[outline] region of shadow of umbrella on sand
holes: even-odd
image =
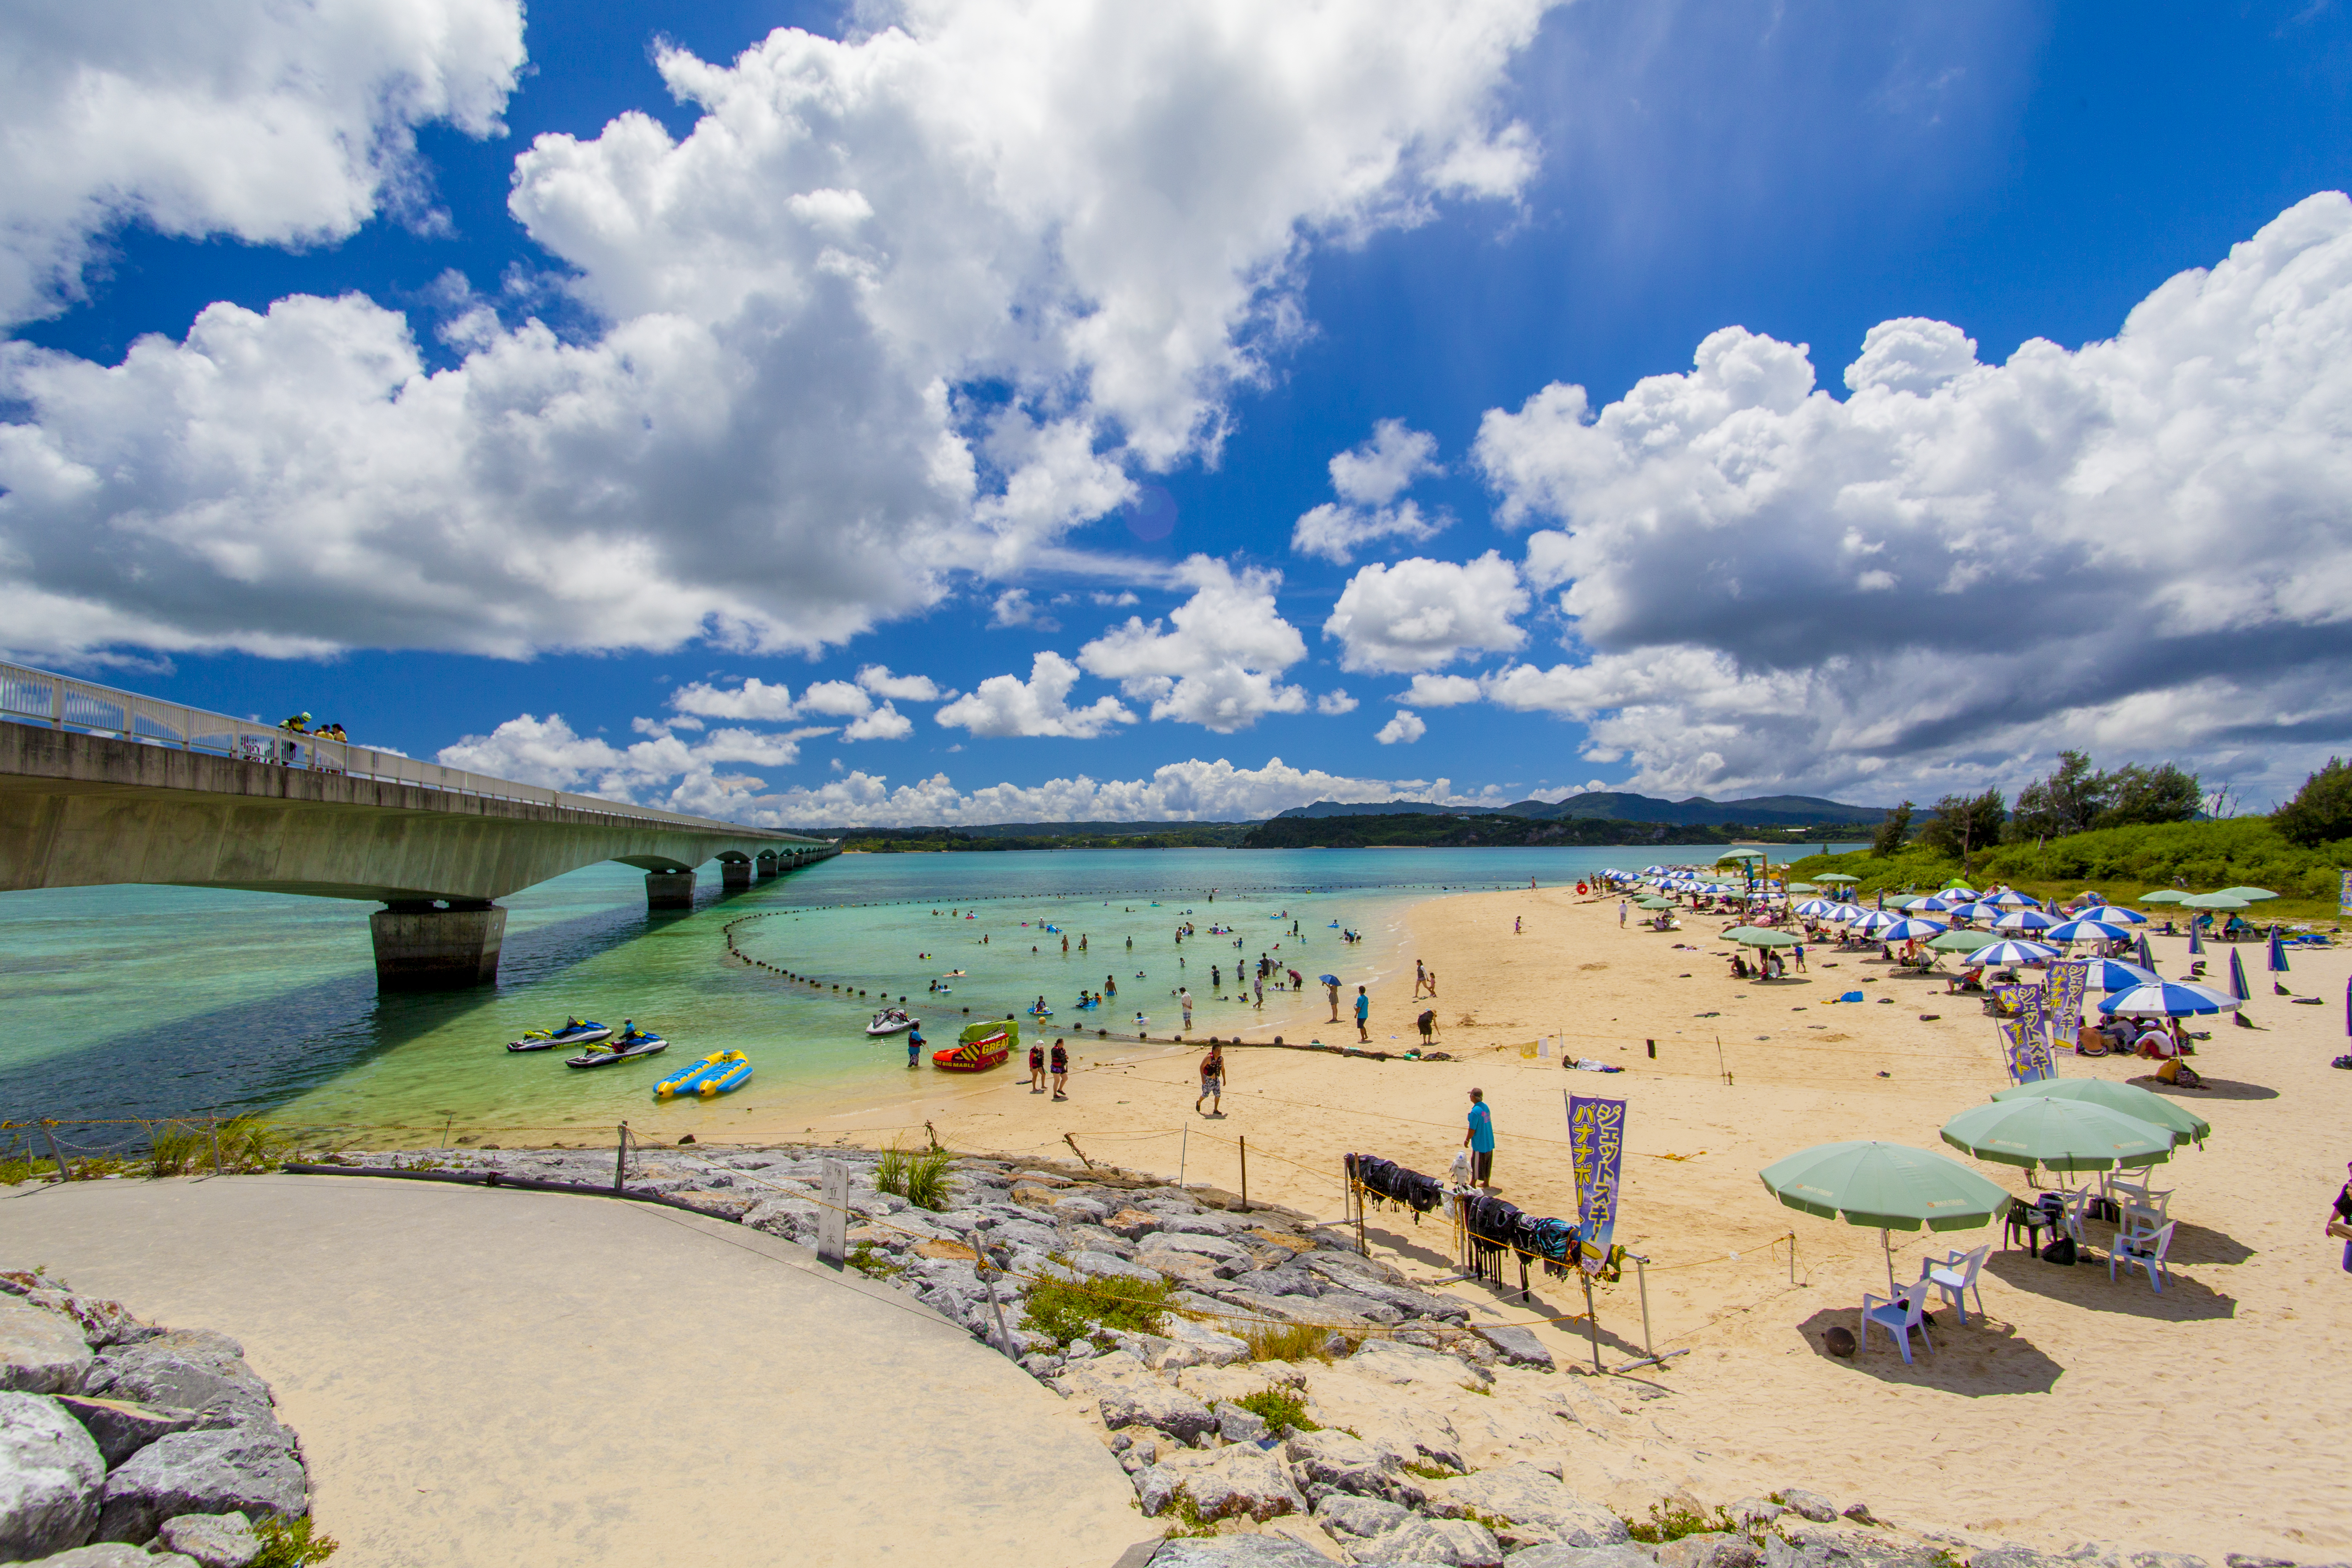
[[[1895,1289],[1889,1232],[1893,1229],[1947,1231],[1983,1227],[2008,1207],[2012,1194],[2005,1188],[1941,1155],[1899,1144],[1862,1141],[1823,1143],[1785,1157],[1759,1173],[1763,1183],[1785,1205],[1821,1217],[1881,1229],[1891,1295]]]

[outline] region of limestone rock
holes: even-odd
[[[1786,1508],[1804,1520],[1827,1524],[1837,1518],[1837,1509],[1831,1500],[1818,1493],[1799,1489],[1784,1489],[1778,1495],[1780,1501]]]
[[[1147,1238],[1146,1243],[1139,1248],[1135,1261],[1181,1284],[1201,1290],[1217,1289],[1225,1278],[1235,1271],[1235,1266],[1229,1261],[1154,1247],[1151,1242],[1154,1238]]]
[[[1172,1539],[1162,1543],[1149,1561],[1149,1568],[1328,1568],[1328,1560],[1310,1548],[1286,1537],[1272,1535],[1236,1535],[1210,1538]]]
[[[283,1427],[248,1427],[177,1433],[147,1446],[108,1477],[97,1533],[103,1540],[141,1543],[152,1538],[164,1520],[186,1513],[242,1513],[294,1517],[308,1510],[307,1478]]]
[[[1307,1505],[1280,1458],[1249,1445],[1239,1445],[1214,1450],[1206,1462],[1195,1465],[1158,1464],[1136,1477],[1137,1492],[1145,1514],[1155,1517],[1172,1506],[1180,1493],[1189,1500],[1196,1515],[1203,1521],[1245,1517],[1260,1522],[1283,1515],[1306,1513]]]
[[[1521,1545],[1550,1542],[1587,1548],[1625,1543],[1630,1538],[1625,1523],[1610,1511],[1584,1500],[1559,1480],[1528,1462],[1523,1461],[1432,1486],[1431,1510],[1459,1514],[1474,1510],[1480,1517],[1505,1521]]]
[[[786,1239],[804,1241],[815,1234],[819,1213],[818,1205],[811,1200],[790,1197],[771,1197],[761,1202],[742,1214],[741,1224]]]
[[[91,1349],[78,1325],[61,1314],[45,1309],[20,1296],[0,1296],[0,1391],[50,1394],[76,1391],[94,1363]]]
[[[1763,1560],[1761,1551],[1746,1537],[1727,1532],[1702,1532],[1685,1536],[1662,1546],[1658,1551],[1660,1568],[1758,1568]]]
[[[151,1554],[142,1549],[122,1543],[110,1542],[79,1548],[26,1564],[23,1568],[197,1568],[194,1560],[176,1553]]]
[[[1318,1501],[1333,1491],[1385,1499],[1413,1507],[1424,1500],[1425,1493],[1402,1468],[1402,1461],[1360,1438],[1334,1429],[1296,1434],[1286,1441],[1286,1453],[1296,1468],[1306,1496]]]
[[[1053,1203],[1051,1210],[1058,1220],[1091,1224],[1105,1220],[1112,1211],[1109,1206],[1089,1198],[1079,1196],[1066,1196]]]
[[[1383,1325],[1392,1325],[1402,1321],[1403,1314],[1393,1305],[1372,1297],[1349,1290],[1325,1289],[1318,1300],[1318,1305],[1325,1313],[1325,1321],[1342,1321],[1353,1319]]]
[[[1555,1364],[1553,1356],[1531,1331],[1522,1326],[1505,1324],[1474,1324],[1475,1332],[1489,1344],[1509,1363],[1552,1370]]]
[[[1508,1568],[1656,1568],[1656,1559],[1646,1550],[1632,1543],[1583,1549],[1559,1543],[1549,1543],[1513,1552],[1507,1560]]]
[[[1178,1222],[1169,1222],[1169,1226],[1155,1234],[1150,1244],[1152,1247],[1189,1253],[1232,1262],[1237,1270],[1249,1268],[1253,1262],[1245,1249],[1221,1235],[1198,1233],[1174,1228]]]
[[[1369,1321],[1338,1304],[1335,1297],[1267,1296],[1239,1289],[1229,1289],[1222,1292],[1224,1299],[1254,1314],[1289,1323],[1346,1327],[1368,1326]]]
[[[1461,1568],[1499,1568],[1504,1561],[1504,1550],[1492,1532],[1475,1521],[1458,1519],[1432,1519],[1413,1517],[1390,1531],[1350,1547],[1360,1562],[1367,1563],[1431,1563],[1457,1565]]]
[[[165,1549],[184,1554],[205,1568],[246,1568],[258,1555],[262,1546],[246,1514],[235,1511],[219,1515],[185,1514],[165,1521],[159,1531],[159,1542]]]
[[[194,1410],[208,1418],[206,1425],[275,1424],[268,1387],[233,1352],[223,1354],[217,1347],[168,1334],[144,1343],[107,1353],[83,1380],[83,1392],[90,1395],[166,1408]]]
[[[1765,1539],[1764,1568],[1941,1568],[1943,1552],[1927,1543],[1882,1531],[1830,1527],[1810,1522],[1793,1522],[1785,1517]],[[1795,1495],[1785,1491],[1781,1495],[1793,1504]]]
[[[1741,1499],[1728,1505],[1725,1510],[1735,1522],[1743,1525],[1768,1524],[1790,1511],[1786,1507],[1765,1499],[1749,1497]]]
[[[1070,1267],[1087,1276],[1127,1279],[1155,1285],[1160,1284],[1160,1277],[1157,1271],[1128,1261],[1108,1252],[1087,1250],[1067,1255]]]
[[[1269,1428],[1264,1417],[1254,1412],[1228,1403],[1220,1403],[1212,1408],[1217,1418],[1219,1436],[1228,1443],[1256,1443],[1269,1436]]]
[[[59,1405],[89,1431],[110,1469],[119,1466],[138,1450],[160,1437],[195,1427],[203,1418],[194,1411],[148,1406],[131,1402],[73,1395],[59,1396]]]
[[[1171,1313],[1165,1321],[1169,1338],[1179,1347],[1189,1348],[1198,1353],[1198,1363],[1224,1367],[1247,1358],[1250,1349],[1244,1340],[1200,1322]]]
[[[106,1472],[102,1457],[88,1432],[53,1400],[20,1391],[0,1392],[0,1562],[37,1557],[79,1546],[89,1539],[98,1520]]]
[[[1149,1378],[1104,1393],[1098,1405],[1104,1426],[1114,1429],[1141,1424],[1188,1442],[1218,1425],[1205,1405],[1196,1397]]]
[[[95,1349],[144,1341],[158,1336],[163,1331],[141,1321],[119,1301],[76,1296],[61,1290],[43,1290],[28,1292],[26,1299],[67,1317],[77,1326],[88,1344]]]
[[[1323,1497],[1314,1505],[1314,1518],[1334,1535],[1360,1540],[1380,1535],[1401,1525],[1410,1513],[1402,1504],[1377,1498],[1333,1490]]]
[[[28,1270],[5,1269],[0,1271],[0,1292],[16,1296],[26,1296],[37,1289],[64,1289],[62,1282]]]
[[[1974,1553],[1968,1560],[1968,1568],[2070,1568],[2071,1559],[2019,1546],[2005,1546]]]
[[[1111,1215],[1102,1222],[1107,1228],[1130,1241],[1138,1241],[1157,1228],[1160,1223],[1160,1217],[1138,1208],[1125,1207]]]

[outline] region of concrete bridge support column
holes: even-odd
[[[648,911],[689,910],[694,907],[695,871],[688,869],[676,872],[648,871],[646,877]]]
[[[753,865],[749,859],[722,858],[720,862],[723,890],[733,891],[748,889],[753,883]]]
[[[764,851],[756,858],[755,865],[757,876],[762,880],[781,874],[784,868],[773,851]]]
[[[431,901],[393,903],[370,917],[380,992],[408,992],[454,990],[491,984],[496,980],[507,910],[487,901],[451,900],[446,909]]]

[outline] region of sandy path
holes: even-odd
[[[1809,950],[1811,974],[1771,985],[1732,982],[1713,921],[1671,935],[1617,927],[1615,906],[1549,890],[1458,895],[1417,906],[1403,971],[1374,987],[1375,1043],[1410,1032],[1412,956],[1438,972],[1446,1064],[1375,1063],[1275,1051],[1236,1051],[1222,1121],[1192,1116],[1193,1052],[1087,1046],[1066,1104],[1032,1096],[1012,1073],[939,1100],[929,1117],[950,1144],[1070,1156],[1066,1133],[1089,1156],[1234,1188],[1246,1138],[1251,1194],[1336,1217],[1339,1155],[1358,1148],[1438,1174],[1459,1145],[1468,1087],[1486,1089],[1500,1131],[1497,1190],[1535,1213],[1572,1213],[1561,1091],[1622,1096],[1631,1103],[1620,1240],[1651,1258],[1650,1301],[1656,1348],[1692,1348],[1654,1381],[1674,1393],[1641,1409],[1684,1458],[1647,1468],[1654,1489],[1685,1483],[1709,1501],[1796,1483],[1869,1502],[1886,1518],[2053,1545],[2091,1537],[2199,1552],[2267,1552],[2307,1561],[2346,1556],[2352,1542],[2352,1480],[2319,1455],[2352,1396],[2352,1287],[2321,1226],[2347,1154],[2343,1110],[2352,1077],[2325,1065],[2343,1047],[2341,1012],[2261,997],[2247,1010],[2267,1033],[2221,1026],[2196,1059],[2214,1088],[2194,1098],[2215,1136],[2158,1169],[2158,1185],[2176,1185],[2175,1284],[2159,1298],[2140,1279],[2109,1285],[2104,1262],[2063,1268],[1997,1249],[1984,1277],[1989,1320],[1962,1328],[1943,1313],[1935,1356],[1906,1369],[1882,1337],[1854,1363],[1820,1353],[1820,1332],[1886,1283],[1878,1235],[1785,1210],[1757,1182],[1762,1164],[1813,1142],[1873,1136],[1937,1150],[1940,1123],[2007,1081],[1978,1003],[1849,955]],[[1402,1266],[1431,1277],[1450,1268],[1448,1230],[1375,1215],[1374,1243]],[[1601,1294],[1602,1347],[1612,1364],[1639,1353],[1640,1313],[1632,1274]],[[1580,1294],[1538,1280],[1531,1301],[1466,1285],[1513,1320],[1580,1314]],[[2305,994],[2341,994],[2352,952],[2295,956],[2294,980]],[[1628,1068],[1604,1077],[1520,1056],[1538,1034],[1565,1034],[1571,1051]],[[829,1125],[862,1140],[914,1119],[896,1104]],[[1587,1358],[1583,1322],[1545,1329],[1561,1359]],[[1895,1269],[1908,1281],[1930,1243],[1897,1233]],[[2064,1073],[2131,1077],[2132,1064],[2066,1058]],[[1937,1238],[1932,1250],[2000,1242],[1999,1227]],[[2158,937],[2159,967],[2183,973],[2185,941]],[[1976,1166],[2022,1194],[2023,1172]],[[1825,1005],[1848,989],[1874,998],[1860,1005]]]

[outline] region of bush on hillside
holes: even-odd
[[[2268,819],[2283,837],[2292,844],[2312,847],[2332,841],[2352,838],[2352,771],[2340,758],[2332,756],[2322,769],[2309,775],[2300,791]]]
[[[2337,889],[2339,866],[2352,864],[2352,841],[2338,840],[2306,848],[2289,842],[2268,817],[2244,817],[2219,821],[2174,823],[2105,828],[2049,840],[2045,844],[2011,843],[1975,857],[1972,880],[2040,884],[2124,883],[2204,890],[2239,884],[2260,886],[2291,898],[2332,900]],[[1791,880],[1811,880],[1838,870],[1862,879],[1853,890],[1856,898],[1904,889],[1932,889],[1961,872],[1958,861],[1936,853],[1924,837],[1895,855],[1880,859],[1864,852],[1806,858],[1790,866]]]

